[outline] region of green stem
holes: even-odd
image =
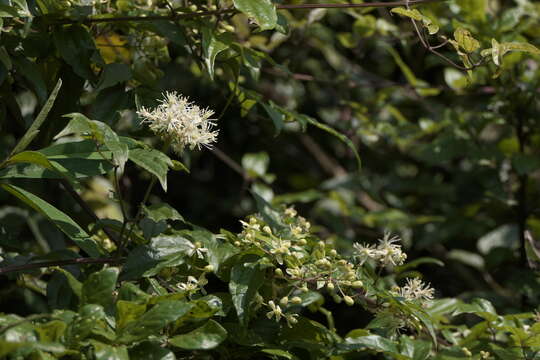
[[[139,206],[139,208],[135,217],[132,221],[132,224],[127,235],[125,239],[123,238],[120,239],[120,244],[117,251],[117,256],[121,257],[134,229],[137,223],[141,220],[143,212],[143,207],[148,200],[152,190],[157,181],[157,177],[153,176],[146,190],[142,201]],[[166,154],[172,142],[172,138],[168,138],[164,143],[161,152]]]

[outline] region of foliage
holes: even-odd
[[[531,0],[406,1],[390,9],[388,4],[334,1],[330,4],[260,0],[90,1],[0,0],[0,91],[1,95],[0,234],[1,278],[0,359],[149,359],[218,358],[357,359],[536,359],[540,350],[538,248],[534,238],[540,236],[539,198],[538,49],[540,7]]]

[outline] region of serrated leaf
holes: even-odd
[[[153,149],[134,149],[129,152],[129,159],[142,168],[146,170],[155,176],[156,176],[165,192],[167,191],[167,173],[169,169],[173,165],[171,159],[167,155],[160,151]]]
[[[398,8],[392,8],[390,12],[395,13],[412,19],[418,21],[422,20],[423,16],[417,9],[412,9],[412,10],[401,7],[396,7]]]
[[[146,216],[150,219],[156,222],[167,220],[177,220],[184,221],[184,219],[177,210],[172,207],[166,203],[160,203],[147,206],[143,206],[143,210]]]
[[[227,332],[220,324],[213,320],[210,320],[202,326],[188,333],[176,336],[168,340],[170,344],[177,347],[188,350],[209,350],[215,348],[225,340],[227,336]]]
[[[456,29],[454,33],[454,37],[460,48],[464,50],[467,54],[475,51],[480,47],[480,43],[471,35],[470,31],[460,27]]]

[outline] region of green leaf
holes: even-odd
[[[162,347],[159,343],[151,342],[143,342],[129,349],[129,360],[176,360],[174,353],[167,349]]]
[[[351,337],[346,337],[343,344],[340,344],[339,348],[347,351],[351,351],[364,349],[368,349],[390,353],[399,353],[396,344],[392,341],[383,337],[376,335],[369,335],[365,336]]]
[[[35,210],[39,212],[50,220],[63,232],[79,246],[83,250],[92,257],[100,257],[100,252],[96,244],[90,237],[88,233],[66,214],[56,208],[42,199],[33,194],[13,185],[5,184],[0,184],[1,187],[24,202]]]
[[[274,124],[275,129],[275,133],[274,136],[278,136],[282,130],[284,126],[285,115],[277,109],[275,108],[274,103],[270,101],[268,104],[264,103],[262,103],[262,105]]]
[[[235,246],[216,237],[211,233],[207,231],[192,231],[192,236],[195,241],[200,241],[203,245],[208,250],[207,255],[208,262],[214,267],[214,272],[223,280],[227,281],[229,273],[225,271],[222,271],[227,263],[234,255],[238,254],[239,250]]]
[[[276,9],[274,5],[271,0],[234,0],[234,5],[237,9],[256,21],[259,26],[262,30],[267,30],[274,29],[277,24],[277,16]]]
[[[248,309],[257,291],[264,281],[264,272],[258,263],[238,263],[231,269],[231,277],[229,285],[229,290],[231,294],[234,306],[241,324],[247,324],[248,318]]]
[[[83,284],[78,280],[68,271],[58,267],[57,271],[58,271],[64,275],[69,285],[69,286],[73,292],[77,297],[77,298],[81,299],[82,295]]]
[[[126,327],[120,330],[118,334],[118,342],[123,343],[130,343],[136,341],[142,340],[152,335],[155,336],[167,325],[188,313],[192,306],[191,304],[182,301],[166,300],[157,303],[147,312],[134,321],[128,323]]]
[[[424,360],[428,358],[430,354],[432,346],[432,342],[416,339],[412,339],[408,336],[402,335],[399,340],[400,344],[400,354],[404,355],[413,360]]]
[[[533,238],[531,232],[527,230],[524,235],[525,241],[524,245],[527,259],[528,261],[529,267],[535,270],[540,270],[540,247],[537,243]]]
[[[520,248],[519,237],[519,233],[518,226],[514,224],[507,224],[498,227],[495,229],[484,235],[478,240],[477,245],[478,250],[483,254],[486,255],[493,249],[500,247],[514,250]]]
[[[95,360],[129,360],[128,352],[126,347],[122,345],[118,346],[114,346],[103,343],[93,340],[92,339],[91,343],[94,347]]]
[[[203,31],[203,38],[202,45],[204,54],[204,58],[205,62],[210,78],[213,79],[214,77],[214,70],[215,60],[218,54],[223,51],[229,48],[230,40],[223,35],[219,35],[215,33],[212,29],[208,27],[204,27],[202,33]]]
[[[126,327],[127,325],[143,315],[146,312],[147,308],[146,304],[141,304],[134,302],[122,300],[118,300],[116,303],[116,327],[118,331]]]
[[[400,273],[410,269],[413,269],[423,264],[434,264],[440,266],[444,266],[443,262],[437,259],[429,257],[421,257],[402,265],[395,268],[396,273]]]
[[[518,153],[512,157],[512,164],[514,168],[519,175],[524,175],[529,174],[539,169],[540,169],[540,160],[537,156]]]
[[[177,347],[188,350],[209,350],[215,348],[225,340],[227,336],[227,332],[220,324],[213,320],[210,320],[202,326],[188,333],[176,336],[168,340],[170,344]]]
[[[83,283],[81,295],[81,305],[92,304],[102,305],[105,310],[109,310],[113,307],[114,297],[113,292],[115,290],[119,272],[118,268],[114,268],[107,268],[100,271],[91,273],[87,280]]]
[[[296,357],[290,353],[284,350],[278,349],[262,349],[261,352],[275,356],[276,356],[292,360],[293,359],[297,358]]]
[[[348,146],[353,153],[355,157],[357,164],[358,170],[360,170],[362,166],[362,162],[359,154],[355,146],[351,140],[346,136],[340,133],[334,129],[329,126],[318,121],[313,118],[307,116],[303,116],[307,122],[324,131],[332,135]]]
[[[125,265],[122,271],[121,280],[134,279],[141,277],[147,277],[155,275],[165,267],[177,266],[185,262],[185,259],[193,254],[194,246],[189,240],[177,235],[161,235],[153,238],[149,246],[139,246],[128,255]]]
[[[269,155],[265,152],[260,152],[258,153],[248,153],[243,155],[241,162],[242,166],[247,172],[251,177],[255,178],[264,176],[267,172],[270,159]]]
[[[399,14],[401,15],[412,19],[418,21],[422,20],[422,14],[416,9],[414,9],[410,10],[402,7],[398,7],[396,8],[392,8],[391,11],[393,13]]]
[[[96,91],[100,91],[107,88],[114,86],[119,83],[123,83],[131,80],[133,76],[131,70],[129,66],[125,64],[115,63],[107,64],[104,68],[96,88]]]
[[[177,220],[184,221],[184,219],[178,212],[178,211],[166,203],[160,203],[147,206],[143,206],[143,210],[146,216],[150,219],[156,222],[167,220]]]
[[[165,192],[167,191],[167,173],[169,169],[173,165],[171,159],[167,155],[160,151],[153,149],[134,149],[129,152],[129,159],[142,168],[156,176]]]
[[[35,120],[12,151],[11,156],[26,149],[27,147],[38,133],[41,126],[45,120],[49,112],[52,107],[60,89],[62,85],[62,81],[63,80],[59,79],[48,99]]]
[[[29,60],[28,58],[20,56],[14,56],[10,59],[12,59],[13,65],[18,72],[32,85],[35,92],[40,103],[45,103],[47,96],[47,86],[39,67],[35,62]]]
[[[123,167],[128,158],[129,150],[128,144],[121,140],[115,132],[106,124],[102,122],[88,119],[87,117],[79,113],[72,113],[63,116],[71,119],[64,129],[54,137],[56,139],[71,134],[76,134],[82,136],[89,136],[99,143],[99,145],[105,145],[106,149],[110,150],[112,155],[111,161],[123,171]]]
[[[52,33],[53,41],[61,56],[73,69],[75,73],[84,79],[95,81],[95,75],[91,68],[91,58],[95,51],[97,52],[93,39],[85,26],[78,24],[73,25],[66,25],[58,27]]]

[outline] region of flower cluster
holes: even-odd
[[[242,251],[263,253],[268,261],[272,263],[277,280],[289,286],[283,288],[286,292],[280,299],[269,300],[267,304],[261,298],[259,304],[266,306],[271,310],[266,314],[270,318],[274,318],[277,322],[283,317],[290,326],[296,322],[296,314],[284,313],[284,306],[290,303],[298,305],[301,301],[299,294],[313,290],[325,289],[338,302],[344,301],[348,305],[353,305],[356,297],[363,293],[362,271],[349,261],[341,257],[331,244],[319,239],[311,233],[311,224],[304,218],[298,215],[294,208],[285,208],[280,212],[276,212],[272,220],[272,228],[262,215],[254,215],[241,222],[243,229],[238,236],[230,239],[236,247]]]
[[[398,296],[403,298],[408,301],[416,301],[414,300],[428,301],[432,300],[434,296],[434,289],[429,286],[429,284],[424,284],[420,279],[416,278],[408,278],[406,284],[402,287],[396,287],[393,292]]]
[[[402,265],[405,261],[407,257],[406,253],[403,252],[400,245],[396,244],[401,239],[397,236],[392,236],[390,233],[386,232],[377,246],[357,243],[353,245],[356,252],[356,256],[359,260],[361,265],[365,263],[368,259],[372,259],[382,265]]]
[[[179,95],[175,92],[165,92],[165,99],[161,100],[159,105],[151,111],[143,107],[136,113],[143,118],[143,123],[147,123],[152,131],[156,134],[170,141],[172,147],[175,152],[180,153],[187,147],[191,149],[197,148],[199,149],[203,146],[210,148],[212,143],[217,140],[218,130],[212,130],[215,124],[211,118],[214,114],[213,110],[203,109],[193,103],[186,97]]]

